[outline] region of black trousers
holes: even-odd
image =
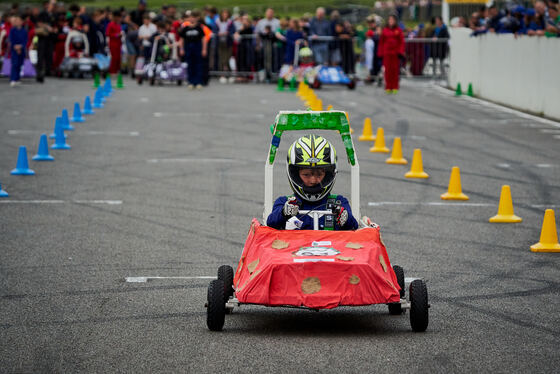
[[[40,37],[38,40],[37,51],[38,55],[38,59],[36,68],[37,78],[42,78],[46,75],[52,75],[52,70],[53,54],[54,46],[53,41],[49,38]]]

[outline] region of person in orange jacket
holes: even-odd
[[[403,32],[398,25],[397,15],[389,15],[386,25],[382,31],[379,42],[378,54],[383,60],[383,65],[385,69],[385,89],[386,93],[397,93],[399,88],[399,81],[400,59],[404,55],[405,51],[404,33]]]
[[[200,12],[195,10],[187,14],[187,21],[183,23],[182,27],[179,31],[180,41],[180,54],[185,57],[187,64],[187,77],[189,89],[202,89],[203,81],[203,59],[207,57],[208,43],[212,34],[211,30],[207,26],[200,22]]]
[[[114,11],[112,14],[112,21],[108,23],[106,30],[106,36],[109,40],[109,46],[111,57],[111,61],[109,69],[109,74],[116,74],[120,71],[121,63],[121,39],[122,35],[121,22],[122,16],[120,11]]]

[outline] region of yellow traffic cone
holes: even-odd
[[[399,137],[395,137],[393,141],[393,144],[391,156],[386,161],[387,164],[397,164],[404,165],[408,163],[408,162],[404,157],[403,159],[402,150],[401,138]]]
[[[387,148],[385,144],[384,133],[384,129],[380,127],[378,127],[374,145],[371,149],[370,147],[370,152],[375,153],[389,153],[389,149]]]
[[[448,192],[441,195],[441,200],[469,200],[469,197],[462,192],[461,182],[460,175],[460,171],[459,167],[455,166],[452,169],[449,183],[448,188]]]
[[[322,100],[317,98],[315,101],[314,105],[314,109],[313,107],[311,108],[315,111],[322,111],[323,106],[322,101]]]
[[[326,109],[326,111],[330,111],[334,108],[333,107],[332,105],[328,105]]]
[[[375,137],[373,136],[371,119],[367,116],[364,120],[363,131],[362,135],[360,136],[358,140],[361,141],[375,141]]]
[[[411,170],[405,174],[406,179],[407,178],[420,178],[425,179],[429,177],[429,176],[423,169],[423,164],[421,150],[419,149],[415,149],[413,155],[411,166]]]
[[[532,245],[530,248],[532,252],[560,252],[560,246],[557,233],[556,226],[554,211],[551,209],[547,209],[545,213],[541,232],[540,241],[536,244]]]
[[[301,80],[298,85],[298,90],[297,88],[296,96],[301,97],[302,95],[303,86],[303,82]]]
[[[498,214],[490,218],[489,222],[497,223],[495,222],[503,223],[515,223],[522,222],[522,218],[515,215],[513,207],[511,193],[509,185],[503,185],[501,191],[498,210]]]

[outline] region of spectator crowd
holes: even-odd
[[[16,2],[1,18],[0,31],[3,59],[12,58],[12,84],[19,83],[18,68],[22,63],[27,50],[33,49],[37,51],[36,78],[41,83],[45,76],[59,74],[58,69],[67,53],[65,46],[70,31],[82,33],[87,40],[89,55],[102,54],[111,56],[109,74],[127,70],[133,76],[138,58],[150,59],[155,42],[164,40],[169,47],[177,49],[176,57],[187,63],[189,88],[201,88],[207,84],[211,71],[220,76],[220,82],[246,81],[257,74],[265,74],[261,79],[269,79],[280,71],[282,66],[297,64],[299,47],[308,47],[312,52],[314,63],[341,67],[346,74],[355,74],[358,60],[365,64],[367,73],[375,79],[383,66],[383,19],[375,14],[367,17],[365,24],[355,25],[342,18],[336,9],[328,14],[323,7],[317,8],[315,14],[305,14],[300,17],[277,19],[273,8],[267,9],[263,17],[251,17],[247,13],[208,6],[202,11],[193,10],[180,13],[175,5],[164,5],[158,12],[150,11],[145,0],[140,0],[134,10],[102,8],[91,11],[77,4],[66,5],[52,0],[44,1],[41,7],[27,7],[22,10]],[[525,8],[519,5],[507,5],[502,10],[493,5],[483,7],[468,18],[458,16],[451,21],[453,27],[470,27],[475,35],[488,32],[554,36],[559,36],[560,18],[555,0],[536,0],[533,8]],[[433,59],[434,76],[439,62],[439,70],[443,76],[449,35],[447,28],[440,17],[434,17],[430,24],[406,28],[395,11],[393,19],[407,41],[429,40],[429,44],[407,43],[396,56],[402,66],[409,66],[411,75],[421,75],[428,59]],[[71,41],[70,54],[80,57],[84,47]]]

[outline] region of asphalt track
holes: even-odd
[[[560,365],[560,255],[531,253],[528,247],[538,241],[545,207],[555,206],[557,220],[560,216],[560,127],[488,106],[421,83],[406,82],[398,96],[387,96],[376,87],[360,86],[354,91],[332,87],[317,91],[324,103],[349,111],[362,172],[362,212],[380,224],[392,263],[403,266],[407,275],[426,279],[431,303],[430,324],[426,333],[412,333],[407,315],[390,317],[385,306],[342,308],[320,312],[252,306],[242,307],[226,318],[225,331],[214,334],[206,329],[204,305],[208,280],[222,263],[236,266],[251,219],[262,215],[264,161],[270,139],[269,127],[279,109],[304,109],[294,94],[263,85],[212,85],[197,93],[184,88],[139,86],[126,80],[127,89],[115,93],[106,106],[69,135],[70,151],[55,151],[55,163],[30,163],[37,175],[30,177],[11,176],[19,145],[27,145],[32,157],[41,132],[51,132],[56,114],[93,91],[89,81],[50,80],[41,86],[30,83],[11,90],[5,80],[0,82],[0,181],[11,197],[0,204],[0,372],[281,372],[555,372]],[[386,155],[368,153],[369,144],[356,141],[365,116],[372,116],[374,126],[384,126],[389,147],[393,136],[402,136],[405,156],[410,159],[414,147],[422,148],[428,180],[404,179],[407,167],[384,164]],[[510,184],[516,213],[524,219],[521,224],[490,224],[487,219],[496,213],[501,185]],[[472,204],[440,203],[453,165],[460,166],[464,191]],[[284,175],[284,154],[293,135],[286,134],[276,171],[276,195],[289,192]],[[349,169],[342,159],[335,192],[349,195]],[[188,277],[155,279],[142,283],[125,283],[125,277]]]

